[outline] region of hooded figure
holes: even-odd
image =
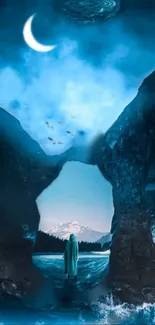
[[[76,278],[77,274],[77,270],[78,252],[78,243],[74,234],[71,234],[70,237],[70,239],[67,244],[64,253],[65,271],[66,274],[68,274],[68,278]]]

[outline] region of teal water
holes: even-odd
[[[90,254],[84,254],[80,256],[78,264],[78,278],[76,283],[69,284],[64,274],[63,261],[62,256],[58,255],[54,256],[48,255],[38,255],[34,256],[34,262],[41,271],[54,285],[62,302],[58,308],[53,308],[52,306],[48,305],[43,308],[34,309],[26,307],[9,297],[2,302],[0,306],[0,325],[4,324],[27,324],[31,325],[62,324],[110,324],[108,325],[117,324],[133,324],[137,325],[142,324],[155,325],[155,305],[145,304],[136,307],[128,304],[121,304],[115,305],[113,301],[112,297],[102,300],[96,301],[92,301],[91,304],[88,304],[86,293],[96,287],[104,275],[104,270],[108,262],[109,255],[103,255],[105,256]],[[68,301],[63,300],[64,296],[72,299]],[[36,295],[35,300],[40,299]]]

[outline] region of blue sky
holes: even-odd
[[[91,166],[76,162],[70,162],[65,165],[58,179],[41,194],[37,201],[41,217],[40,228],[44,230],[50,229],[53,224],[58,224],[63,222],[78,221],[83,224],[97,230],[105,232],[109,231],[112,217],[113,215],[113,210],[111,186],[102,176],[97,167]]]
[[[98,25],[76,26],[67,20],[62,21],[56,16],[54,20],[52,14],[48,16],[49,7],[39,11],[36,7],[36,14],[32,28],[34,34],[38,41],[44,44],[52,44],[56,42],[58,46],[55,50],[46,54],[34,51],[25,44],[23,37],[23,28],[27,18],[20,13],[15,21],[14,17],[17,11],[16,5],[1,13],[2,25],[0,37],[3,41],[1,46],[0,97],[0,106],[18,118],[24,128],[34,140],[38,141],[42,149],[49,155],[58,154],[64,151],[73,145],[74,137],[66,132],[68,130],[75,134],[82,130],[90,140],[100,132],[106,132],[125,107],[135,96],[139,86],[143,80],[155,67],[154,52],[155,48],[154,35],[154,20],[144,22],[144,16],[134,20],[128,13],[124,18],[119,15],[115,18],[109,19]],[[74,163],[68,163],[64,167],[58,179],[41,194],[37,201],[41,217],[40,227],[47,230],[54,224],[76,220],[95,229],[105,231],[109,231],[113,212],[111,186],[102,176],[96,167]],[[54,146],[49,137],[60,143]],[[141,31],[145,27],[146,33],[135,33]],[[47,127],[46,120],[51,124],[52,128]],[[76,116],[73,120],[72,115]],[[30,11],[30,15],[34,13]]]

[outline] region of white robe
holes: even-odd
[[[66,246],[64,254],[65,270],[66,273],[71,277],[75,277],[77,274],[77,270],[78,252],[78,241],[77,243],[76,238],[73,238],[71,241],[70,239]]]

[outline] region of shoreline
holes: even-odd
[[[79,258],[82,257],[92,257],[96,258],[98,257],[102,258],[104,256],[109,256],[110,252],[109,249],[108,251],[102,252],[80,252],[79,254]],[[33,256],[45,256],[58,257],[62,257],[63,255],[63,251],[62,253],[58,252],[59,253],[53,252],[55,253],[51,252],[36,252],[31,255]]]

